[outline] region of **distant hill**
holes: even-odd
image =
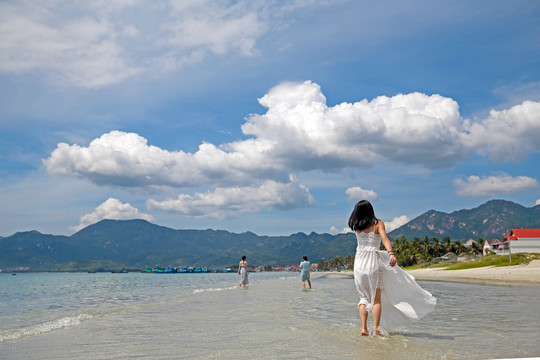
[[[335,235],[314,233],[308,234],[298,233],[287,236],[261,236],[248,232],[238,234],[220,230],[177,230],[153,224],[143,220],[103,220],[79,231],[71,236],[47,235],[36,231],[20,232],[7,237],[0,237],[0,269],[25,268],[32,271],[49,270],[89,270],[119,268],[139,268],[161,266],[200,266],[223,267],[237,264],[242,255],[246,255],[251,265],[282,265],[299,263],[302,256],[306,255],[312,262],[318,262],[322,258],[330,258],[355,253],[356,241],[352,233]],[[512,228],[540,228],[540,205],[529,209],[510,201],[492,200],[472,210],[461,210],[448,214],[431,210],[390,233],[391,240],[403,235],[408,239],[430,237],[444,238],[448,236],[453,240],[465,241],[470,238],[501,238],[505,232]]]
[[[299,263],[304,255],[316,262],[325,257],[344,256],[355,251],[355,237],[351,234],[330,235],[313,233],[309,234],[299,233],[286,236],[259,236],[250,232],[239,234],[221,230],[177,230],[152,224],[144,220],[103,220],[85,228],[69,237],[42,234],[36,231],[22,232],[0,239],[0,268],[29,267],[29,270],[39,270],[62,269],[68,270],[83,269],[94,269],[98,267],[126,267],[139,268],[159,266],[205,266],[220,267],[233,265],[238,263],[242,255],[246,255],[252,265],[274,265]]]
[[[500,239],[509,230],[513,228],[540,228],[540,205],[528,208],[513,202],[502,200],[492,200],[473,209],[456,211],[449,214],[442,212],[431,210],[423,214],[389,233],[389,236],[394,239],[404,235],[409,241],[414,238],[437,237],[441,239],[447,236],[454,240],[465,241],[471,238],[475,240],[479,238],[490,239],[495,238]]]

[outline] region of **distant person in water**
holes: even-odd
[[[242,261],[240,261],[238,269],[238,274],[241,275],[241,281],[239,285],[240,286],[244,286],[248,285],[249,281],[248,280],[248,264],[246,260],[246,256],[242,256]]]
[[[303,259],[300,264],[301,272],[301,279],[304,290],[306,287],[305,283],[307,280],[310,289],[311,289],[310,272],[310,263],[308,260],[307,256],[303,256]]]

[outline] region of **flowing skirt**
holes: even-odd
[[[241,275],[241,284],[244,285],[248,285],[249,281],[248,280],[248,272],[246,268],[244,267],[242,267],[240,271]]]
[[[385,251],[372,250],[368,251],[358,251],[355,256],[354,273],[355,282],[360,298],[359,306],[364,304],[369,313],[372,309],[377,288],[381,288],[381,326],[396,326],[405,325],[420,319],[432,311],[436,304],[436,298],[430,293],[419,286],[413,277],[404,271],[397,264],[394,268],[389,266],[389,254]]]

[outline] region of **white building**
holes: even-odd
[[[503,242],[508,242],[510,245],[510,249],[511,253],[540,253],[540,229],[512,229],[509,235],[503,237]]]
[[[487,255],[487,251],[489,251],[493,252],[497,255],[506,255],[510,253],[510,241],[507,239],[500,240],[498,239],[489,239],[484,242],[483,255]],[[513,248],[512,251],[513,253]]]

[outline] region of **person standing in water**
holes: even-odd
[[[310,290],[311,288],[310,273],[310,263],[308,260],[307,256],[303,256],[303,260],[301,262],[299,266],[301,269],[301,279],[304,290],[306,287],[305,283],[307,280],[309,287]]]
[[[240,286],[244,286],[248,285],[249,281],[248,280],[248,264],[246,260],[246,256],[242,256],[242,261],[240,261],[238,270],[238,274],[241,275],[241,281],[239,285]]]
[[[374,211],[370,201],[362,200],[356,204],[350,216],[348,224],[355,234],[357,241],[357,247],[354,264],[354,278],[360,301],[358,305],[362,328],[361,335],[365,336],[369,335],[367,325],[368,313],[372,314],[374,336],[382,335],[380,326],[401,326],[420,319],[432,311],[436,304],[436,298],[430,293],[419,286],[413,277],[401,269],[397,264],[397,260],[386,232],[384,223],[375,217]],[[380,250],[381,241],[387,251]]]

